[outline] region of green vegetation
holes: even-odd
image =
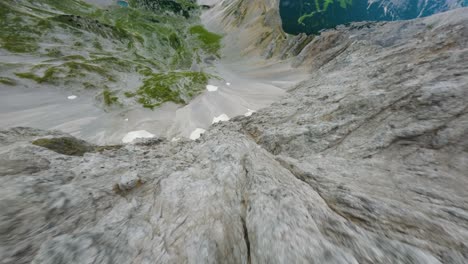
[[[127,92],[129,91],[125,92],[124,91],[124,95],[128,98],[131,98],[136,96],[136,94],[131,92]]]
[[[74,62],[68,62],[62,65],[66,67],[67,67],[71,70],[87,70],[85,71],[96,73],[103,76],[110,78],[111,75],[109,74],[107,70],[100,66],[90,64],[86,63],[81,63],[73,61]]]
[[[106,106],[110,106],[114,104],[118,103],[118,97],[114,95],[116,94],[108,89],[106,89],[102,92],[103,100],[104,98],[104,103]]]
[[[226,8],[224,17],[234,17],[235,19],[234,23],[239,26],[244,20],[247,13],[247,10],[245,2],[250,1],[248,0],[240,0],[235,2],[234,2]]]
[[[39,48],[37,44],[37,39],[41,33],[36,25],[25,25],[26,21],[13,9],[9,3],[8,4],[2,1],[0,4],[0,48],[3,48],[13,53],[28,53],[35,52]]]
[[[108,71],[101,67],[96,65],[85,63],[78,62],[74,61],[69,61],[71,62],[66,62],[58,66],[52,66],[47,69],[42,77],[37,75],[33,72],[15,73],[15,75],[21,78],[33,80],[40,84],[43,83],[54,83],[65,76],[66,78],[84,77],[85,75],[83,71],[90,73],[94,73],[107,78],[108,82],[109,81],[115,82],[115,77],[107,72]],[[41,64],[36,66],[32,69],[38,69],[49,66],[46,64]],[[63,74],[64,76],[58,76],[59,73]]]
[[[199,8],[199,7],[196,3],[196,1],[190,0],[177,0],[178,3],[181,4],[181,5],[184,10],[190,10]]]
[[[105,151],[109,151],[121,149],[122,145],[97,146],[90,144],[85,141],[77,139],[73,137],[59,137],[57,138],[44,138],[38,139],[32,142],[32,144],[38,146],[46,148],[60,154],[72,156],[82,156],[86,153],[91,152],[96,152],[101,153]]]
[[[222,36],[219,35],[208,31],[203,26],[197,25],[198,26],[194,26],[189,29],[190,34],[196,35],[198,39],[202,42],[202,47],[205,52],[218,55],[219,57],[219,51],[221,47],[221,42]]]
[[[173,33],[171,34],[170,34],[169,38],[169,42],[171,47],[176,50],[180,49],[182,46],[181,42],[177,35],[178,34]]]
[[[93,43],[93,47],[98,50],[101,51],[103,50],[103,48],[99,41],[94,41]]]
[[[211,76],[201,72],[188,71],[194,62],[203,63],[203,57],[214,55],[219,57],[222,36],[212,33],[199,25],[198,6],[194,0],[130,0],[130,8],[120,8],[116,5],[102,9],[79,0],[24,0],[16,1],[0,2],[0,48],[12,53],[23,53],[43,60],[36,64],[28,64],[17,68],[15,75],[20,78],[34,81],[40,84],[96,89],[96,98],[103,101],[105,106],[127,103],[132,100],[119,100],[119,96],[134,97],[135,101],[148,108],[154,108],[167,101],[183,104],[204,90],[206,84]],[[108,84],[119,81],[118,77],[124,75],[136,79],[141,76],[144,84],[135,91],[120,92],[119,84]],[[16,81],[8,78],[0,78],[0,84],[13,85]]]
[[[57,48],[54,48],[50,49],[46,49],[47,53],[46,54],[47,56],[57,58],[63,56],[62,52],[58,49]]]
[[[38,146],[43,147],[58,153],[61,154],[73,156],[83,156],[85,152],[90,152],[94,150],[94,146],[87,143],[87,142],[71,137],[61,137],[57,138],[46,138],[38,139],[32,142],[32,144]]]
[[[6,85],[13,86],[17,84],[16,81],[10,78],[4,77],[0,77],[0,83]]]
[[[115,57],[111,56],[107,56],[105,57],[101,57],[90,60],[88,62],[92,64],[101,65],[112,65],[114,69],[124,70],[126,71],[130,71],[132,67],[132,64],[136,64],[135,63],[134,61],[128,61]]]
[[[186,103],[186,100],[190,99],[197,94],[204,90],[209,78],[207,74],[200,72],[170,72],[168,73],[158,73],[151,75],[151,77],[145,80],[143,86],[138,89],[136,93],[124,93],[128,97],[137,97],[137,101],[145,107],[153,109],[154,108],[165,102],[171,101],[175,103],[182,104]]]
[[[0,44],[0,47],[14,53],[28,53],[36,51],[38,49],[38,45],[36,43],[36,39],[33,37],[24,36],[13,34],[9,34],[11,35],[6,35],[2,37]]]
[[[32,73],[24,72],[26,73],[15,73],[15,75],[19,77],[24,79],[28,79],[36,81],[38,83],[42,83],[44,81],[43,78],[43,77],[38,76]]]
[[[97,88],[95,85],[89,82],[84,82],[83,85],[85,89],[93,89]]]
[[[70,55],[68,56],[62,56],[61,59],[64,60],[68,61],[75,60],[79,60],[83,61],[87,59],[86,58],[80,55]]]
[[[194,0],[160,0],[156,1],[152,0],[133,0],[129,3],[134,7],[144,8],[149,10],[158,12],[165,11],[170,11],[176,14],[181,14],[186,18],[190,18],[190,11],[194,9],[198,9],[198,6]]]
[[[35,0],[37,1],[33,1],[34,4],[35,2],[40,5],[42,3],[40,2],[45,3],[52,7],[56,10],[65,13],[80,15],[87,15],[91,13],[95,10],[95,7],[83,1],[77,0],[63,0],[59,1],[55,0],[39,0],[41,1]]]
[[[111,36],[112,38],[120,40],[128,40],[132,37],[129,33],[121,29],[110,24],[103,23],[99,20],[95,19],[91,16],[90,17],[86,17],[71,15],[59,15],[52,18],[53,21],[60,22],[58,25],[64,28],[70,27],[74,30],[78,30],[81,34],[81,30],[94,33],[102,37],[107,38]],[[81,45],[81,43],[75,43],[75,45]],[[110,20],[109,23],[113,23]],[[94,46],[96,43],[93,43]]]

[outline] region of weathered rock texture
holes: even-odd
[[[30,143],[44,137],[67,137],[59,133],[20,128],[0,132],[0,258],[5,263],[164,263],[468,263],[468,23],[467,8],[421,20],[360,26],[326,32],[308,44],[296,58],[296,63],[314,71],[311,79],[292,89],[284,99],[250,117],[240,117],[214,126],[196,142],[155,139],[77,156],[64,155]]]
[[[224,42],[227,47],[222,54],[228,57],[239,57],[239,54],[244,55],[243,59],[248,56],[262,55],[267,58],[276,57],[281,54],[284,48],[293,42],[299,37],[285,34],[281,26],[281,20],[279,12],[279,0],[265,0],[259,1],[237,0],[197,0],[201,4],[206,4],[212,6],[210,10],[204,13],[202,20],[206,23],[211,30],[227,33],[224,37]]]

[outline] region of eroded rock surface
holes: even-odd
[[[296,58],[298,64],[314,70],[311,78],[293,89],[280,101],[247,117],[239,117],[215,125],[197,140],[172,142],[162,139],[149,139],[118,148],[104,148],[99,152],[86,152],[81,156],[64,155],[30,143],[39,138],[66,136],[59,133],[20,128],[0,132],[0,258],[3,263],[419,263],[468,263],[468,257],[468,79],[468,19],[466,8],[420,20],[372,25],[368,27],[345,28],[327,32],[310,42]],[[19,160],[31,160],[25,169],[18,169]],[[8,164],[3,160],[18,160]]]

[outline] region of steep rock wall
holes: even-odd
[[[466,193],[468,164],[468,77],[468,19],[466,8],[424,19],[343,29],[325,34],[308,44],[298,59],[314,69],[314,76],[291,90],[281,101],[248,117],[241,117],[215,125],[197,141],[170,142],[164,139],[153,139],[126,146],[98,147],[72,140],[78,149],[90,149],[82,156],[68,156],[32,143],[41,138],[64,138],[64,134],[23,128],[0,131],[0,257],[5,263],[152,263],[468,263],[468,197]]]

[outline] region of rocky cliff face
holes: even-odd
[[[376,24],[359,24],[324,33],[300,49],[293,62],[314,72],[310,79],[291,89],[281,101],[248,117],[239,117],[227,122],[216,124],[197,141],[170,142],[164,139],[153,139],[123,146],[97,147],[59,133],[24,128],[0,131],[0,255],[3,263],[419,263],[468,263],[468,111],[468,23],[467,8],[418,20]]]

